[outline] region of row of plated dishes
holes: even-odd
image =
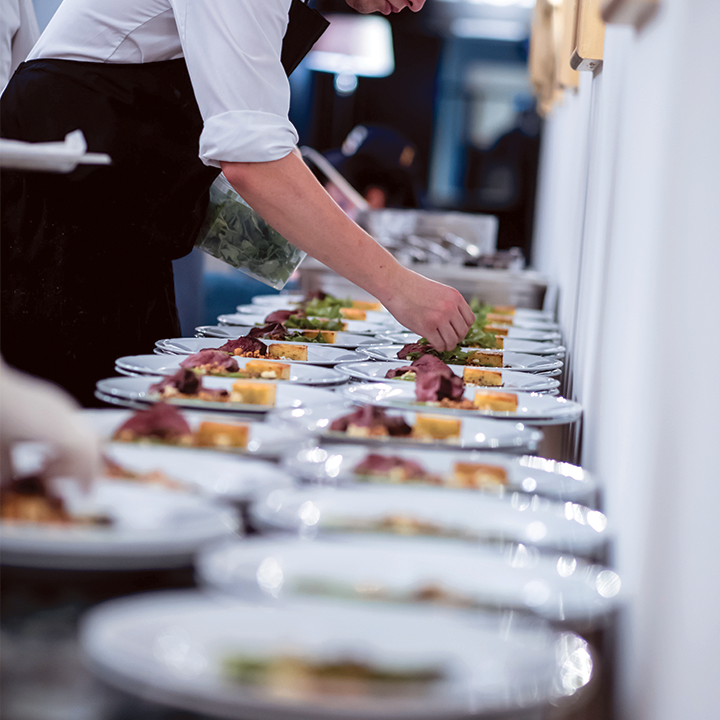
[[[82,626],[81,641],[90,663],[110,682],[155,701],[225,717],[479,717],[500,713],[530,718],[549,705],[573,704],[594,685],[596,656],[579,632],[603,627],[617,605],[621,579],[603,563],[609,536],[606,518],[597,508],[599,493],[594,477],[576,466],[535,457],[543,425],[574,422],[582,409],[556,395],[564,351],[555,325],[541,314],[520,310],[505,339],[498,391],[463,387],[463,366],[450,365],[445,384],[460,385],[466,401],[459,407],[417,404],[416,381],[384,377],[410,361],[393,359],[405,343],[417,342],[380,309],[333,337],[334,343],[308,344],[305,359],[272,358],[284,379],[267,380],[266,352],[259,358],[236,357],[238,377],[202,377],[209,394],[199,398],[192,376],[179,385],[160,378],[182,374],[181,362],[206,348],[215,349],[265,323],[268,313],[303,298],[263,296],[213,327],[197,328],[200,337],[158,340],[154,355],[117,359],[118,377],[98,382],[97,397],[125,408],[83,411],[105,443],[106,471],[87,496],[68,483],[59,485],[62,516],[49,523],[26,523],[4,517],[0,529],[5,564],[80,569],[168,568],[194,562],[201,590],[177,594],[159,593],[112,601],[90,612]],[[473,403],[475,392],[516,395],[517,406],[509,410]],[[42,447],[21,447],[15,461],[30,474],[39,463]],[[296,341],[261,339],[266,350],[278,343],[295,356]],[[261,377],[241,377],[249,364]],[[534,339],[521,336],[545,331],[552,337]],[[512,341],[527,345],[511,351]]]

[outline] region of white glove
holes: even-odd
[[[59,477],[71,477],[88,488],[100,469],[100,450],[98,438],[84,423],[78,412],[79,407],[73,398],[56,385],[20,372],[10,367],[0,357],[0,484],[9,483],[13,477],[11,451],[14,444],[23,441],[43,442],[49,445],[53,453],[42,473],[44,478]]]

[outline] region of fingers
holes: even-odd
[[[432,346],[439,350],[443,351],[448,349],[444,340],[438,328],[430,328],[423,333],[419,333],[424,336]]]
[[[455,336],[455,332],[453,331],[451,326],[448,324],[438,330],[442,340],[442,345],[437,348],[444,351],[451,350],[455,348],[458,342],[454,341]]]
[[[460,307],[460,312],[462,317],[467,323],[467,328],[465,334],[470,327],[475,321],[475,315],[466,301],[462,297]]]

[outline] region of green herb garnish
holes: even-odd
[[[322,317],[330,319],[341,319],[342,317],[340,310],[342,306],[338,305],[330,305],[324,304],[324,301],[314,300],[304,306],[303,310],[307,316],[313,316]]]
[[[461,345],[473,347],[478,347],[488,349],[493,349],[497,347],[496,338],[495,334],[484,331],[482,328],[472,325],[467,334],[461,343]]]
[[[341,331],[343,328],[343,321],[332,319],[328,320],[324,320],[291,316],[284,323],[287,328],[312,329],[318,329],[334,331]]]
[[[340,317],[340,308],[351,308],[353,304],[352,300],[349,298],[342,299],[329,295],[323,299],[315,299],[300,304],[307,315],[317,315],[325,317]],[[334,312],[335,314],[330,315],[329,312]]]
[[[454,349],[447,351],[440,351],[434,348],[429,351],[429,354],[433,354],[447,364],[453,364],[472,365],[488,367],[492,367],[491,363],[483,362],[481,357],[473,357],[476,353],[475,351],[465,352],[459,344]],[[407,354],[407,358],[413,361],[428,353],[412,352]],[[418,342],[425,345],[429,344],[427,340],[423,338]]]

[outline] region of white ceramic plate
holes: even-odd
[[[333,366],[341,362],[363,361],[367,358],[366,354],[329,345],[315,344],[307,344],[308,350],[308,361],[291,361],[295,363],[305,363],[313,365]],[[209,348],[215,349],[225,344],[228,340],[224,338],[179,338],[158,341],[157,347],[172,354],[180,354],[189,355],[197,353],[202,349]],[[276,341],[263,341],[267,346]],[[281,343],[285,344],[304,344],[302,343]]]
[[[499,449],[514,452],[534,452],[543,436],[541,432],[533,428],[529,428],[521,423],[511,423],[479,417],[468,417],[462,418],[459,438],[448,440],[423,440],[407,437],[388,437],[354,438],[342,433],[328,430],[332,421],[354,411],[354,407],[348,406],[301,408],[284,411],[274,411],[268,415],[268,422],[289,430],[297,428],[306,433],[314,434],[333,442],[357,442],[370,445],[401,447],[432,447],[477,450]],[[402,417],[413,427],[417,413],[389,410],[388,415]]]
[[[582,414],[582,406],[578,403],[559,397],[543,394],[514,392],[518,398],[518,406],[515,412],[478,409],[464,409],[446,408],[425,404],[420,407],[429,413],[447,414],[468,417],[477,415],[544,425],[569,423],[578,420]],[[415,385],[410,383],[364,383],[345,386],[338,390],[338,394],[354,402],[406,409],[419,409],[415,396]],[[489,393],[506,392],[504,388],[498,391],[490,388],[465,387],[465,398],[472,400],[476,392],[485,392]]]
[[[389,370],[407,366],[411,363],[406,361],[384,362],[371,362],[345,363],[336,367],[339,372],[356,379],[387,383],[400,383],[414,387],[415,381],[384,378]],[[509,392],[517,391],[546,393],[550,391],[556,391],[559,386],[559,381],[551,377],[525,372],[520,372],[497,368],[502,373],[503,383],[502,390]],[[450,366],[455,375],[462,377],[463,373],[463,366]]]
[[[257,295],[252,298],[252,304],[260,306],[271,306],[274,308],[281,309],[284,307],[291,307],[302,301],[305,296],[303,293],[290,293],[286,294],[279,294]],[[262,312],[260,309],[258,312]]]
[[[177,448],[179,452],[201,452],[205,455],[213,455],[217,453],[244,454],[265,458],[278,458],[295,451],[308,439],[297,428],[291,436],[287,431],[262,422],[244,419],[241,422],[249,427],[248,442],[246,448]],[[111,442],[115,431],[129,418],[134,414],[133,410],[106,408],[108,409],[84,409],[80,411],[83,418],[103,442]],[[188,423],[192,431],[196,431],[202,421],[222,422],[227,420],[226,416],[216,413],[184,411],[181,413]]]
[[[531,340],[525,340],[514,338],[505,338],[504,345],[504,350],[513,352],[540,355],[554,355],[562,358],[566,352],[566,348],[555,341],[549,341],[542,342]],[[412,333],[394,333],[386,335],[387,339],[393,343],[403,345],[416,342],[420,339],[419,335]]]
[[[386,311],[378,311],[366,310],[366,319],[365,321],[374,325],[384,325],[390,320],[392,320],[392,316]],[[257,315],[259,309],[257,304],[238,305],[236,310],[238,314]],[[292,309],[294,308],[286,303],[284,306],[278,309]]]
[[[559,343],[562,338],[561,332],[554,330],[542,330],[514,327],[510,327],[506,336],[506,340],[527,340],[539,342],[554,342]],[[402,329],[396,330],[389,330],[385,333],[400,337],[402,342],[417,342],[421,336]]]
[[[400,602],[412,605],[423,602],[422,593],[438,589],[451,595],[445,602],[429,599],[432,606],[445,605],[517,609],[535,613],[550,621],[587,626],[599,625],[615,607],[621,582],[617,574],[605,567],[586,563],[571,556],[544,555],[526,546],[478,547],[435,538],[369,537],[340,537],[308,541],[271,538],[233,541],[209,548],[197,561],[198,576],[203,583],[249,601],[268,599],[294,599],[309,595],[345,598],[363,602],[374,600]]]
[[[96,388],[101,395],[109,396],[121,401],[152,403],[161,401],[157,396],[149,392],[149,386],[157,382],[157,378],[151,378],[139,377],[116,377],[98,381]],[[342,400],[329,390],[301,385],[291,385],[268,381],[252,381],[277,385],[275,408],[284,408],[301,407],[309,405],[328,405]],[[273,408],[269,406],[227,402],[209,402],[191,399],[163,400],[177,406],[197,410],[201,409],[260,414],[266,413]],[[216,377],[207,377],[202,379],[204,387],[212,389],[224,389],[230,391],[235,380]]]
[[[184,358],[180,356],[141,355],[120,358],[116,360],[116,368],[139,375],[153,375],[157,376],[172,375],[180,369],[180,364]],[[331,368],[289,361],[280,361],[291,366],[290,379],[278,381],[294,384],[311,385],[335,385],[344,383],[347,376]],[[241,369],[245,367],[250,358],[236,357],[237,363]]]
[[[454,450],[412,448],[402,447],[380,448],[355,444],[329,444],[323,447],[303,448],[285,456],[285,463],[288,469],[307,481],[331,485],[340,485],[358,482],[366,485],[368,480],[355,474],[354,468],[370,454],[398,457],[419,463],[427,472],[441,476],[451,476],[455,462],[482,463],[502,468],[506,472],[507,485],[494,485],[483,488],[492,493],[522,492],[544,496],[563,502],[568,501],[592,507],[597,505],[597,484],[591,475],[580,467],[534,456],[516,456],[482,452],[461,452]],[[371,484],[397,484],[397,482],[374,479]],[[411,486],[418,483],[405,483],[401,486]],[[451,491],[456,488],[441,485]]]
[[[114,600],[88,612],[80,631],[80,644],[93,669],[114,685],[153,701],[235,720],[381,720],[428,720],[497,717],[496,712],[515,713],[510,716],[529,718],[521,709],[539,708],[577,694],[593,677],[593,657],[585,641],[575,634],[553,632],[546,623],[503,613],[468,614],[403,606],[367,607],[329,602],[299,602],[289,606],[250,604],[230,597],[189,591],[157,593]],[[355,659],[385,668],[443,667],[446,677],[414,692],[369,686],[368,692],[298,696],[263,686],[230,681],[222,670],[225,660],[234,655],[268,658],[289,653],[316,660]]]
[[[262,295],[254,296],[251,300],[252,305],[256,308],[251,312],[264,312],[266,308],[272,308],[267,312],[295,307],[305,299],[305,295],[298,293],[291,293],[284,295]],[[368,295],[365,300],[369,302],[376,302],[378,301]],[[552,316],[544,317],[544,319],[552,320]],[[384,309],[379,312],[388,313],[387,309]],[[541,311],[528,311],[531,312],[543,312]]]
[[[515,313],[515,317],[518,318],[555,322],[555,317],[553,311],[528,308],[516,308]]]
[[[188,565],[196,551],[204,545],[235,534],[240,526],[236,513],[224,505],[207,498],[150,485],[143,485],[126,482],[96,481],[87,497],[72,482],[64,486],[62,494],[70,511],[76,513],[101,512],[110,516],[114,523],[108,527],[76,526],[67,528],[36,524],[14,524],[0,521],[0,541],[3,563],[31,567],[78,569],[130,569],[174,567]]]
[[[236,502],[249,501],[259,493],[264,493],[268,488],[293,485],[293,476],[274,463],[257,459],[235,458],[216,453],[208,453],[198,449],[190,449],[144,444],[114,443],[104,448],[104,454],[127,470],[144,473],[160,470],[171,480],[181,482],[188,491],[199,492],[204,495]]]
[[[236,313],[218,316],[218,323],[222,325],[235,326],[244,326],[265,325],[265,315],[254,315]],[[347,324],[347,331],[353,333],[360,334],[373,335],[387,327],[386,323],[373,323],[368,321],[348,320],[341,321]]]
[[[504,368],[524,372],[545,372],[563,368],[563,361],[557,358],[532,355],[507,351],[502,351]],[[384,345],[363,347],[363,352],[372,358],[384,361],[398,361],[397,353],[405,346],[399,345]],[[409,365],[411,361],[402,361]]]
[[[345,487],[296,487],[273,490],[264,498],[252,504],[250,510],[254,526],[297,533],[304,537],[357,533],[379,535],[399,533],[381,524],[392,518],[399,518],[403,525],[399,534],[446,536],[469,543],[509,542],[535,546],[544,549],[584,556],[598,556],[603,550],[607,541],[607,520],[601,512],[571,503],[560,503],[544,498],[516,493],[501,497],[469,490],[458,490],[451,493],[436,487],[374,485],[370,486],[353,485]],[[410,520],[427,524],[432,530],[407,527]]]
[[[371,336],[352,333],[348,332],[338,331],[336,337],[336,343],[313,343],[311,344],[324,345],[332,347],[354,349],[365,345],[382,344],[389,344],[392,342],[389,337],[381,336]],[[219,325],[215,326],[200,326],[195,329],[199,337],[208,337],[232,339],[247,335],[252,328],[250,327],[228,326]],[[302,343],[302,339],[298,341]]]
[[[512,328],[545,331],[559,331],[559,324],[551,320],[542,318],[535,318],[525,315],[516,315],[511,325]]]

